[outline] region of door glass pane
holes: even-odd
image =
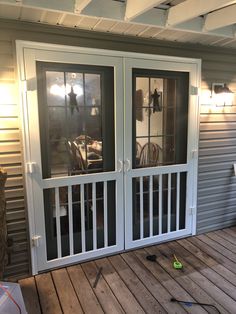
[[[114,142],[114,73],[111,67],[88,66],[53,64],[37,62],[38,91],[40,133],[41,147],[41,154],[43,178],[48,178],[62,176],[66,176],[114,170],[115,161],[114,160],[115,153]]]
[[[134,90],[133,107],[133,168],[167,165],[186,163],[187,151],[188,97],[188,76],[185,72],[180,74],[184,77],[179,78],[177,74],[171,75],[175,72],[161,71],[152,71],[135,69],[133,73]],[[181,79],[185,85],[180,84]]]

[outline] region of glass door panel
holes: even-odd
[[[107,171],[114,171],[115,166],[114,159],[114,77],[113,68],[106,67],[92,66],[67,65],[37,62],[38,84],[41,88],[38,94],[39,104],[39,115],[43,179],[49,178]]]

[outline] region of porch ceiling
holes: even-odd
[[[0,0],[0,18],[10,19],[35,22],[74,28],[113,33],[124,35],[180,42],[197,43],[205,45],[236,48],[236,32],[235,28],[236,18],[236,0],[137,0],[29,0]]]

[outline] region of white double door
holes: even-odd
[[[191,95],[191,90],[198,85],[199,63],[195,60],[189,60],[78,48],[19,42],[17,44],[20,78],[27,83],[27,90],[22,92],[22,102],[27,195],[29,215],[29,227],[32,244],[31,248],[33,273],[47,269],[94,258],[128,249],[188,235],[195,232],[195,221],[197,161],[198,101],[197,95]],[[185,89],[181,89],[181,83],[185,82]],[[154,158],[151,153],[158,148]],[[183,101],[186,107],[181,108]],[[183,75],[185,81],[181,81]]]

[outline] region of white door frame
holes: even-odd
[[[19,93],[23,138],[23,149],[25,165],[26,191],[28,210],[29,234],[30,240],[37,234],[36,226],[37,214],[34,207],[36,195],[33,195],[33,189],[32,176],[31,172],[33,167],[31,156],[29,125],[31,122],[38,124],[38,121],[29,121],[29,115],[26,103],[36,96],[36,83],[35,79],[26,81],[25,63],[24,61],[25,57],[35,59],[35,50],[41,56],[39,60],[44,61],[46,54],[51,54],[56,51],[60,55],[71,53],[71,56],[78,54],[89,55],[101,65],[101,57],[121,57],[124,62],[126,58],[135,59],[141,62],[144,59],[148,60],[157,64],[166,71],[165,64],[168,63],[173,65],[176,63],[184,65],[187,64],[195,71],[195,75],[190,75],[191,81],[190,90],[196,88],[200,88],[201,70],[201,60],[197,59],[165,56],[146,54],[118,51],[78,47],[42,43],[16,40],[16,45],[19,80]],[[197,189],[198,136],[199,130],[199,110],[198,95],[190,95],[190,100],[191,106],[195,106],[193,112],[191,126],[191,132],[190,136],[191,140],[189,144],[192,150],[188,149],[188,160],[191,160],[191,169],[193,180],[194,189],[191,196],[191,201],[192,207],[196,209]],[[32,273],[36,274],[41,270],[38,265],[37,250],[31,241],[31,255]],[[116,88],[115,96],[119,102],[130,101],[123,98],[123,85]],[[192,234],[196,234],[196,210],[192,214]],[[128,81],[124,82],[124,77],[119,74],[115,83],[119,84],[118,80],[123,81],[126,91]],[[121,147],[124,139],[123,134],[123,130],[118,129],[122,134],[118,139],[117,145]],[[122,109],[115,111],[121,121],[124,117]],[[117,151],[116,160],[123,160],[123,149],[120,155]],[[127,154],[127,158],[131,158],[131,153],[128,147],[125,147],[125,154]],[[122,231],[124,228],[124,217],[121,216],[120,224]],[[63,263],[59,265],[52,263],[51,267],[61,266]],[[87,256],[88,259],[96,257],[99,255]],[[76,257],[69,262],[71,263],[77,261]],[[128,129],[125,129],[125,137],[127,134]],[[119,162],[115,169],[119,169]],[[55,61],[60,62],[60,57]],[[121,245],[118,249],[122,250]],[[78,63],[78,60],[73,61]],[[128,65],[126,60],[126,66]]]

